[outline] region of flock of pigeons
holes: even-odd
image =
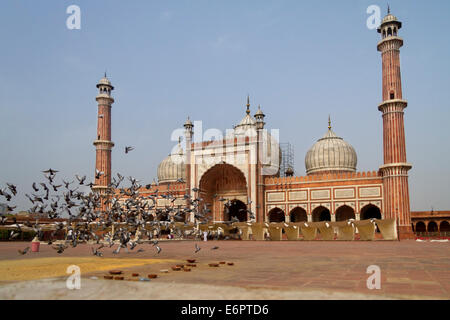
[[[66,181],[62,179],[59,185],[56,181],[57,170],[49,169],[43,172],[46,181],[32,184],[33,192],[25,195],[33,206],[27,212],[52,219],[61,218],[67,218],[63,222],[55,221],[48,243],[60,254],[70,247],[76,247],[78,243],[92,241],[100,246],[96,248],[92,247],[92,254],[96,256],[102,256],[101,249],[118,245],[113,253],[118,254],[122,248],[126,250],[134,250],[138,245],[143,244],[146,237],[159,255],[162,250],[157,240],[161,235],[161,231],[170,229],[173,233],[180,237],[191,235],[201,238],[201,232],[196,229],[182,228],[188,226],[185,217],[193,213],[196,221],[200,223],[207,223],[210,219],[208,215],[210,211],[207,204],[201,205],[203,199],[184,194],[185,205],[175,205],[176,197],[169,192],[160,193],[158,190],[142,193],[143,188],[148,190],[152,188],[152,184],[142,185],[134,177],[129,177],[130,187],[121,187],[124,177],[119,173],[113,178],[108,190],[103,196],[96,192],[82,192],[83,186],[93,187],[95,183],[86,183],[86,176],[75,175],[76,181]],[[9,239],[13,240],[18,238],[25,229],[34,231],[39,240],[43,239],[46,224],[39,223],[39,219],[19,224],[15,216],[6,216],[0,215],[0,225],[8,225],[10,232]],[[4,197],[8,204],[8,211],[13,211],[17,206],[10,206],[11,201],[17,194],[17,187],[11,183],[7,183],[5,188],[0,189],[0,196]],[[65,230],[67,235],[65,242],[54,244],[56,233],[61,230]],[[156,206],[157,198],[165,198],[169,204],[162,208]],[[104,173],[96,169],[95,180],[99,179]],[[23,255],[30,251],[28,247],[18,252]],[[201,250],[196,243],[194,252]],[[126,153],[133,149],[126,148]],[[200,191],[194,187],[193,192]],[[136,251],[142,252],[143,248]],[[117,228],[111,228],[114,224]],[[101,236],[95,230],[100,231]]]

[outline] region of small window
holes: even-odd
[[[395,97],[394,92],[391,92],[390,95],[390,99],[394,99]]]

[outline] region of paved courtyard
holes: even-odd
[[[25,248],[30,243],[10,242],[0,242],[0,299],[27,299],[31,298],[54,299],[248,299],[450,299],[450,243],[408,241],[341,242],[337,241],[282,241],[278,242],[264,241],[168,241],[159,243],[162,250],[160,254],[149,244],[144,244],[127,253],[123,250],[116,255],[111,252],[117,247],[102,249],[103,257],[92,256],[91,245],[80,245],[75,248],[70,247],[60,255],[48,245],[42,244],[40,252],[21,255],[16,250]],[[68,276],[65,271],[69,265],[78,265],[81,270],[81,290],[67,290],[65,282]],[[378,265],[381,270],[381,289],[368,290],[366,283],[369,276],[366,272],[369,265]],[[190,272],[174,271],[170,268],[177,264],[187,264],[186,259],[196,259],[196,267],[192,267]],[[122,269],[125,280],[104,280],[110,269]],[[135,281],[150,274],[157,274],[158,278],[148,281]],[[221,264],[217,267],[210,267],[208,263],[233,262],[235,265]],[[198,253],[194,253],[194,242],[202,248]],[[169,273],[161,273],[162,269],[168,269]],[[138,273],[139,277],[133,277],[131,273]],[[141,247],[145,252],[136,252]],[[215,245],[220,248],[212,250]]]

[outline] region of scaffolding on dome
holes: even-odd
[[[284,143],[280,143],[280,147],[282,155],[281,163],[280,168],[280,177],[292,176],[295,175],[294,168],[294,149],[292,145],[288,142]]]

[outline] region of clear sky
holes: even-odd
[[[350,1],[246,0],[100,1],[67,1],[1,0],[0,5],[0,148],[1,152],[0,187],[7,182],[17,183],[20,193],[31,192],[31,183],[43,179],[41,171],[50,167],[60,170],[59,177],[73,177],[74,173],[87,174],[92,181],[95,164],[95,149],[92,143],[96,136],[97,110],[95,86],[105,70],[116,89],[113,94],[116,101],[112,110],[112,139],[116,145],[112,154],[113,172],[134,176],[148,183],[155,178],[158,164],[170,151],[176,142],[170,140],[171,132],[182,125],[187,117],[203,121],[203,128],[227,129],[238,123],[245,114],[246,95],[250,93],[253,115],[259,103],[266,116],[267,127],[280,129],[280,142],[291,142],[295,149],[295,170],[297,175],[305,175],[304,156],[314,142],[325,134],[330,113],[334,131],[354,146],[358,155],[358,171],[377,170],[382,163],[382,120],[377,107],[381,100],[381,58],[375,47],[380,35],[366,26],[368,5],[380,5],[383,17],[386,12],[386,1]],[[411,210],[450,210],[450,59],[449,26],[450,1],[410,1],[390,0],[391,11],[404,23],[399,35],[404,39],[401,57],[404,99],[409,100],[405,115],[407,158],[414,166],[410,172]],[[73,3],[81,8],[81,30],[70,30],[66,27],[67,7]],[[23,196],[16,201],[20,209],[28,209],[30,203]],[[125,156],[124,145],[132,145],[136,149]]]

